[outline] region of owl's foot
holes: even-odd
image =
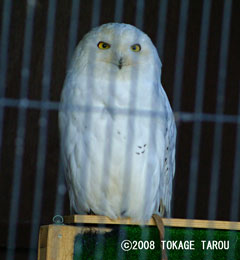
[[[167,253],[166,254],[166,249],[164,248],[163,250],[161,241],[164,240],[164,225],[162,219],[159,215],[155,214],[152,215],[154,216],[152,216],[154,220],[156,223],[157,227],[159,231],[160,237],[160,246],[162,249],[162,260],[168,260]]]

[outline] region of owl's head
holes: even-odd
[[[137,70],[141,71],[146,69],[145,73],[151,71],[151,68],[159,73],[161,68],[161,63],[157,53],[157,51],[149,37],[144,33],[135,27],[131,25],[120,23],[108,23],[93,29],[88,33],[84,37],[80,42],[75,53],[75,62],[77,62],[78,68],[82,71],[89,68],[91,70],[108,72],[121,74],[127,71]]]

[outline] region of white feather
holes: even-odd
[[[96,214],[108,216],[113,219],[124,215],[145,223],[154,213],[160,214],[159,209],[161,200],[166,210],[166,215],[170,216],[170,207],[172,192],[172,182],[175,170],[175,149],[176,129],[173,114],[169,102],[160,82],[161,72],[161,63],[156,50],[148,36],[133,26],[124,24],[111,23],[103,25],[94,29],[83,38],[76,49],[73,60],[67,75],[61,97],[61,109],[59,113],[59,121],[61,137],[61,146],[70,198],[71,209],[81,214],[92,211]],[[109,43],[111,47],[105,50],[99,49],[97,45],[101,41]],[[141,51],[134,53],[130,46],[137,43],[141,45]],[[118,67],[120,58],[122,58],[122,68]]]

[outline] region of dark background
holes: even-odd
[[[40,113],[38,109],[27,109],[26,135],[24,143],[24,154],[21,184],[20,202],[17,229],[17,252],[16,259],[26,259],[26,253],[29,247],[33,205],[37,159],[39,126],[39,117]],[[4,254],[7,241],[12,187],[18,112],[17,108],[4,107],[4,120],[3,143],[1,148],[0,177],[0,259]],[[188,17],[181,98],[181,112],[194,112],[198,55],[201,24],[202,6],[203,0],[190,0]],[[46,158],[42,199],[42,210],[38,212],[41,216],[41,224],[50,224],[55,213],[55,205],[57,190],[57,181],[59,158],[59,141],[57,111],[49,111],[46,154],[41,155]],[[26,10],[26,1],[13,1],[8,52],[8,62],[5,97],[18,99],[20,94],[21,71]],[[54,37],[50,97],[50,101],[59,101],[66,70],[69,30],[71,14],[71,1],[59,0],[57,4]],[[209,35],[203,112],[212,114],[216,113],[216,101],[218,77],[220,45],[224,0],[214,1],[211,9],[210,28]],[[180,218],[186,218],[189,173],[191,156],[191,148],[193,129],[193,122],[178,121],[178,133],[177,160],[174,191],[173,210],[173,217]],[[227,66],[227,73],[224,109],[225,114],[237,115],[239,98],[240,50],[240,0],[233,0]],[[220,178],[216,220],[230,220],[230,213],[232,182],[236,144],[236,138],[237,124],[225,123],[223,127],[220,167],[219,174]],[[43,68],[43,61],[45,46],[47,11],[49,1],[38,0],[37,4],[34,22],[30,76],[28,98],[32,100],[41,100]],[[196,219],[207,219],[213,151],[214,122],[203,122],[202,126],[197,193]],[[171,104],[173,103],[173,91],[180,7],[180,0],[169,0],[167,16],[166,30],[162,60],[163,61],[162,82]],[[161,1],[145,1],[143,29],[156,45],[158,23],[158,13]],[[92,1],[81,1],[79,17],[77,40],[81,39],[83,35],[91,29],[91,17],[93,5]],[[114,21],[114,15],[115,1],[107,0],[101,2],[100,19],[100,24]],[[136,1],[125,0],[122,22],[135,25],[136,11]],[[68,196],[66,192],[63,215],[69,214]],[[0,14],[2,14],[4,1],[0,0]]]

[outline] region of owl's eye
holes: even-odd
[[[139,44],[135,44],[131,46],[132,51],[137,52],[139,52],[141,49],[141,45]]]
[[[111,45],[105,42],[100,41],[97,45],[99,49],[108,49],[112,46]]]

